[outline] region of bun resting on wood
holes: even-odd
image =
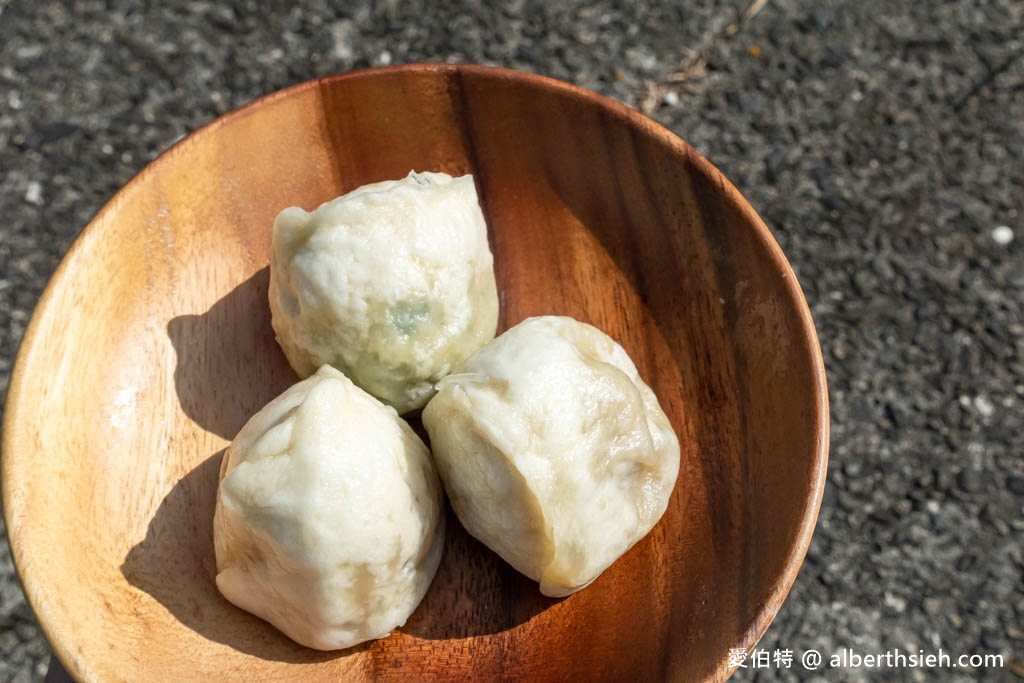
[[[562,597],[587,585],[650,531],[664,513],[679,471],[679,442],[653,392],[641,379],[624,349],[600,330],[567,317],[546,316],[526,319],[471,355],[462,369],[439,382],[438,393],[423,410],[423,422],[430,436],[435,460],[453,508],[467,530],[525,575],[539,582],[542,594]]]
[[[214,537],[218,589],[232,603],[264,619],[301,644],[321,650],[341,649],[384,636],[404,623],[422,599],[439,564],[444,534],[442,489],[425,444],[394,411],[360,389],[338,371],[326,365],[273,400],[248,421],[224,455],[214,517]]]
[[[294,370],[304,378],[324,364],[332,364],[358,385],[402,413],[422,407],[434,393],[434,384],[461,364],[472,353],[495,335],[498,313],[498,298],[486,224],[478,200],[472,175],[453,178],[445,173],[411,173],[404,179],[368,184],[308,212],[294,206],[279,213],[273,228],[269,297],[275,335]]]

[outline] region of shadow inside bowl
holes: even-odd
[[[524,624],[559,601],[541,595],[538,584],[514,569],[499,556],[470,534],[461,524],[446,499],[445,503],[446,531],[444,549],[436,575],[422,601],[400,631],[427,640],[458,639],[504,632]],[[402,416],[429,447],[429,437],[422,423],[420,411]]]
[[[450,507],[446,504],[446,532],[445,545],[439,568],[423,600],[400,631],[419,638],[430,640],[460,639],[505,632],[517,628],[560,601],[540,594],[538,584],[516,571],[496,554],[470,535],[459,522]]]
[[[205,314],[176,316],[167,324],[167,332],[178,357],[174,377],[176,391],[182,410],[200,427],[230,441],[253,414],[298,380],[275,340],[268,301],[269,267],[264,267],[219,300]]]

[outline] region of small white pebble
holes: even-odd
[[[43,205],[42,192],[42,185],[37,181],[30,181],[27,186],[24,198],[28,203],[38,206]]]
[[[101,152],[105,155],[109,155],[113,154],[114,150],[113,146],[108,143],[104,143],[101,147]]]
[[[352,47],[352,43],[354,35],[354,24],[352,20],[347,19],[343,19],[331,25],[330,30],[333,39],[332,56],[339,61],[345,61],[353,59],[354,53]]]
[[[392,60],[392,56],[389,50],[383,50],[379,55],[377,59],[378,65],[383,66],[387,66],[391,64]]]
[[[974,399],[974,406],[977,412],[983,417],[990,417],[994,412],[995,408],[992,402],[985,396],[978,395]]]
[[[671,107],[678,105],[679,101],[679,95],[674,91],[670,90],[665,93],[663,100],[664,104]]]
[[[884,592],[884,604],[888,607],[892,608],[896,613],[903,613],[907,605],[907,600],[889,591]]]
[[[1001,246],[1009,245],[1013,240],[1015,236],[1013,231],[1008,225],[1001,225],[994,228],[991,232],[991,237],[992,241]]]
[[[652,70],[658,65],[657,57],[652,54],[646,53],[638,56],[637,62],[642,69],[647,70]]]

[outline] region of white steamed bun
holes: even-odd
[[[471,355],[460,371],[440,381],[437,394],[423,410],[423,421],[431,439],[434,457],[454,510],[468,531],[524,574],[538,581],[543,594],[562,597],[587,585],[651,530],[665,511],[679,470],[679,442],[651,389],[642,381],[624,349],[598,329],[563,316],[528,318]]]
[[[460,365],[467,356],[495,336],[498,312],[498,300],[486,226],[471,175],[455,178],[443,173],[410,173],[405,179],[368,184],[308,212],[296,207],[284,209],[276,219],[273,232],[269,297],[274,331],[291,365],[304,378],[326,363],[340,369],[359,386],[402,412],[421,408],[434,393],[433,384]]]
[[[424,443],[395,412],[360,389],[338,371],[326,365],[276,398],[248,421],[225,454],[215,511],[214,530],[218,589],[232,603],[264,619],[301,644],[323,650],[346,648],[385,635],[404,623],[422,599],[438,567],[444,536],[441,486]]]

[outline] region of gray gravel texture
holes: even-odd
[[[263,2],[0,2],[0,389],[5,393],[14,352],[40,292],[77,233],[115,190],[181,136],[254,97],[313,77],[370,65],[424,61],[466,61],[509,66],[562,78],[644,109],[711,159],[740,188],[771,226],[806,291],[821,338],[829,375],[833,426],[829,482],[816,535],[792,593],[760,645],[768,650],[792,649],[794,668],[742,669],[737,680],[815,680],[798,665],[802,651],[937,651],[959,654],[1002,654],[1005,669],[825,670],[816,680],[1016,680],[1024,676],[1024,467],[1024,259],[1024,3],[1019,1],[807,0],[660,2],[430,2],[268,3]],[[5,542],[0,547],[0,681],[39,680],[50,654],[16,583]]]

